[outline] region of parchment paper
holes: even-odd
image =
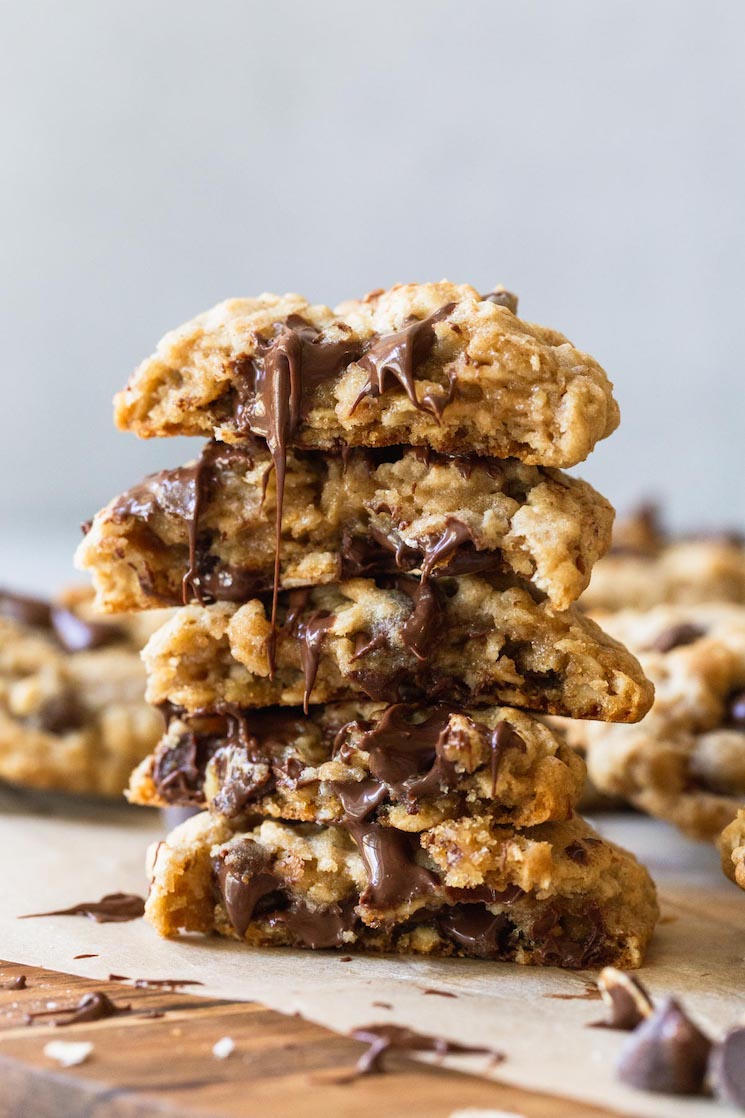
[[[99,899],[107,891],[146,892],[142,853],[149,842],[164,835],[159,815],[139,809],[84,808],[71,817],[69,803],[50,811],[49,802],[11,795],[0,799],[0,952],[10,960],[100,979],[113,972],[134,977],[196,979],[205,984],[188,991],[208,997],[256,1000],[283,1012],[295,1012],[339,1032],[380,1021],[393,1021],[464,1042],[492,1046],[506,1053],[506,1062],[491,1070],[485,1057],[447,1058],[446,1063],[462,1071],[494,1078],[530,1090],[557,1094],[638,1116],[728,1116],[737,1113],[719,1103],[657,1096],[624,1088],[614,1081],[613,1064],[627,1034],[586,1027],[603,1016],[601,1003],[580,997],[594,974],[469,961],[357,956],[343,963],[337,953],[255,950],[217,938],[190,937],[175,941],[162,941],[145,922],[100,925],[78,916],[18,921],[18,915]],[[718,1034],[745,1016],[745,895],[722,877],[714,851],[687,842],[665,826],[643,818],[610,816],[598,819],[602,832],[632,849],[646,861],[660,886],[663,918],[642,976],[654,995],[677,994],[698,1021]],[[431,988],[453,992],[457,999],[424,995]],[[94,952],[98,958],[74,960],[76,954]],[[373,1002],[391,1003],[392,1010],[374,1006]],[[577,995],[576,1000],[564,1000],[551,995]]]

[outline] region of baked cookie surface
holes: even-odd
[[[610,384],[601,367],[558,332],[523,321],[512,312],[505,292],[483,297],[471,286],[442,283],[401,285],[331,309],[292,295],[227,300],[165,336],[114,401],[117,426],[145,437],[175,435],[215,435],[223,441],[239,440],[251,433],[264,437],[278,454],[289,446],[328,449],[349,446],[423,445],[445,453],[513,457],[530,464],[567,468],[584,460],[597,442],[618,427],[619,415]]]
[[[542,825],[526,833],[469,820],[447,822],[414,836],[364,821],[349,827],[264,822],[252,830],[234,833],[225,820],[204,813],[184,823],[151,853],[151,886],[145,915],[162,935],[215,931],[255,946],[294,946],[463,956],[574,968],[608,965],[639,967],[659,913],[651,878],[631,855],[602,839],[580,819]]]
[[[741,808],[735,817],[722,832],[718,843],[722,859],[722,867],[726,875],[743,889],[745,889],[745,808]]]
[[[440,579],[424,585],[413,579],[399,579],[387,590],[364,578],[310,590],[292,591],[280,597],[279,626],[273,646],[269,607],[258,599],[239,607],[228,603],[184,607],[151,638],[143,653],[148,672],[148,699],[155,703],[167,702],[191,712],[225,703],[248,707],[330,702],[361,695],[380,701],[454,702],[504,705],[583,718],[639,720],[651,706],[652,689],[633,656],[573,607],[560,613],[519,587],[503,588],[483,576],[472,575],[454,579]]]
[[[266,817],[314,823],[341,823],[348,813],[364,812],[372,821],[407,832],[422,831],[448,818],[472,817],[523,827],[569,817],[582,789],[585,764],[543,724],[512,708],[486,708],[470,711],[443,705],[425,710],[405,703],[391,707],[377,703],[352,702],[310,708],[309,716],[292,707],[191,716],[174,714],[156,753],[143,762],[131,777],[129,799],[145,805],[208,806],[239,830],[256,811]]]
[[[353,449],[343,455],[288,452],[279,547],[282,588],[324,584],[369,573],[423,572],[432,577],[482,569],[508,572],[535,585],[558,609],[570,605],[587,585],[593,565],[609,546],[613,513],[610,505],[587,484],[556,471],[525,465],[514,460],[449,458],[419,449],[390,448],[380,452]],[[269,450],[257,441],[244,447],[208,443],[198,463],[154,475],[113,501],[95,517],[77,552],[77,565],[92,572],[99,608],[115,611],[181,604],[183,599],[246,601],[273,586],[276,547],[277,487]]]
[[[648,609],[661,604],[689,605],[717,601],[745,604],[745,542],[734,534],[726,534],[695,537],[674,537],[665,532],[654,507],[645,506],[636,513],[615,523],[612,549],[594,568],[589,586],[582,596],[582,606],[589,610]]]
[[[0,779],[17,784],[69,793],[121,796],[132,768],[156,745],[163,728],[161,715],[144,703],[145,675],[138,652],[149,635],[168,616],[165,610],[156,615],[121,618],[116,624],[101,621],[92,610],[90,590],[75,587],[49,602],[0,591]]]
[[[587,724],[580,729],[586,743],[588,768],[592,780],[605,793],[622,796],[643,811],[671,822],[694,839],[714,840],[745,801],[745,607],[724,604],[682,606],[660,606],[648,611],[627,610],[616,614],[595,613],[597,620],[636,654],[656,690],[652,709],[638,726],[621,728]]]

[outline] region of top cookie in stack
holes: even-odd
[[[96,515],[77,558],[93,571],[99,602],[111,611],[184,601],[145,649],[150,700],[168,711],[169,729],[157,752],[134,774],[130,793],[137,802],[195,804],[211,810],[175,832],[157,855],[148,914],[163,932],[216,929],[255,942],[460,953],[575,966],[603,962],[638,963],[656,918],[652,886],[642,869],[572,816],[581,783],[581,762],[541,724],[516,709],[614,721],[637,721],[649,708],[653,691],[635,659],[573,606],[610,541],[612,509],[591,487],[559,471],[582,460],[618,423],[618,410],[603,369],[559,334],[516,318],[516,300],[502,289],[484,297],[468,286],[404,285],[331,310],[292,296],[229,301],[168,336],[116,400],[118,425],[144,436],[206,434],[212,437],[197,463],[150,477]]]

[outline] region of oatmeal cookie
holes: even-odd
[[[169,615],[161,610],[156,617],[126,617],[114,624],[95,619],[88,589],[74,588],[50,602],[0,591],[0,779],[13,783],[70,793],[121,796],[133,767],[153,749],[163,731],[162,717],[144,702],[145,676],[138,652],[150,632]]]
[[[659,606],[647,612],[628,610],[614,615],[594,614],[599,622],[637,654],[645,672],[655,685],[655,700],[651,711],[637,727],[615,728],[589,724],[584,728],[589,772],[594,783],[605,793],[623,796],[640,809],[675,824],[692,838],[713,841],[745,801],[745,608],[733,605],[713,604],[692,606]]]
[[[597,442],[617,428],[620,416],[606,374],[593,358],[575,348],[561,333],[520,320],[498,295],[483,297],[470,286],[441,283],[400,285],[342,305],[335,311],[293,295],[230,299],[166,335],[115,400],[117,426],[142,436],[215,435],[223,441],[238,441],[251,433],[264,437],[279,456],[290,446],[330,449],[340,446],[422,445],[447,453],[513,457],[529,464],[567,468],[584,460]]]
[[[616,610],[628,608],[647,609],[663,604],[685,605],[720,601],[745,604],[745,543],[735,533],[694,537],[672,537],[663,530],[656,509],[645,505],[641,510],[615,525],[611,552],[594,567],[591,581],[582,598],[582,608]]]
[[[719,845],[724,873],[743,889],[745,889],[745,808],[741,808],[734,819],[724,830],[719,839]]]
[[[253,829],[235,833],[224,819],[203,813],[177,828],[150,856],[151,887],[145,915],[162,935],[215,931],[255,946],[289,946],[465,956],[571,968],[640,965],[658,916],[654,884],[632,855],[603,840],[581,819],[545,824],[525,832],[471,820],[449,821],[413,836],[366,821],[340,826],[264,822]]]
[[[587,585],[593,565],[609,546],[613,512],[609,503],[585,483],[554,470],[524,465],[514,460],[451,458],[420,449],[351,450],[343,455],[296,451],[288,453],[280,537],[276,536],[277,489],[268,448],[256,441],[240,448],[209,442],[197,463],[153,475],[118,498],[96,516],[78,550],[77,564],[92,571],[98,607],[110,611],[141,609],[188,600],[244,602],[273,586],[276,543],[280,554],[280,585],[285,588],[324,584],[364,574],[422,572],[425,577],[485,570],[508,572],[532,584],[558,608],[568,607]]]
[[[446,705],[423,709],[413,705],[352,702],[311,708],[308,716],[298,709],[232,710],[199,715],[173,714],[167,732],[155,753],[140,765],[131,778],[129,800],[146,805],[208,806],[241,830],[252,813],[285,820],[340,824],[348,811],[402,831],[422,831],[444,820],[467,815],[522,827],[570,817],[584,782],[585,764],[542,723],[512,708],[485,708],[471,712]]]
[[[224,703],[253,707],[336,701],[360,695],[384,702],[419,700],[508,705],[574,717],[634,721],[643,717],[652,702],[652,689],[633,656],[573,607],[560,613],[518,587],[502,588],[494,579],[474,575],[423,583],[413,579],[397,579],[392,588],[383,588],[368,580],[356,579],[332,586],[288,592],[281,596],[277,630],[272,630],[267,605],[258,599],[241,606],[225,603],[185,606],[151,638],[143,653],[148,672],[148,698],[155,703],[167,702],[191,712]]]

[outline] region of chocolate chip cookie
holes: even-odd
[[[272,588],[277,549],[279,553],[279,585],[284,588],[319,585],[365,574],[419,573],[424,578],[486,570],[513,574],[547,595],[556,608],[567,608],[587,585],[593,565],[609,546],[613,513],[610,505],[587,484],[556,471],[509,460],[446,457],[421,448],[353,449],[343,455],[288,451],[281,523],[277,532],[277,486],[267,445],[255,440],[241,447],[208,442],[198,462],[154,475],[116,499],[95,517],[77,553],[78,566],[92,571],[98,607],[113,611],[149,608],[191,600],[243,602]]]
[[[734,819],[726,826],[719,839],[719,847],[722,859],[722,866],[725,874],[743,889],[745,889],[745,808],[741,808]]]
[[[570,817],[584,781],[585,767],[579,756],[533,717],[510,708],[463,710],[444,704],[425,710],[410,704],[387,705],[369,702],[350,702],[311,708],[308,716],[298,709],[231,710],[193,715],[171,711],[168,729],[157,750],[133,773],[128,797],[139,804],[209,807],[241,830],[251,815],[314,823],[340,823],[350,815],[409,832],[422,831],[446,819],[465,816],[523,827]]]
[[[713,604],[692,606],[659,606],[647,612],[629,610],[613,615],[595,614],[598,620],[637,654],[644,670],[655,686],[655,701],[650,713],[635,727],[609,727],[589,724],[584,728],[590,777],[603,792],[622,796],[644,811],[673,823],[691,837],[710,841],[715,839],[745,801],[745,608],[733,605]]]
[[[167,614],[161,611],[156,618],[126,617],[114,624],[97,619],[91,607],[91,591],[73,588],[51,602],[0,591],[0,780],[41,789],[109,796],[121,796],[133,766],[153,749],[162,731],[162,718],[144,702],[145,674],[138,654],[143,642]]]
[[[439,283],[401,285],[342,305],[334,311],[293,295],[230,299],[166,335],[115,400],[117,426],[144,436],[205,435],[236,442],[252,433],[264,438],[279,461],[289,446],[328,449],[349,446],[420,445],[446,453],[513,457],[530,464],[567,468],[585,459],[596,443],[616,429],[620,417],[607,376],[594,359],[574,347],[561,333],[518,319],[503,292],[482,296],[470,286]]]
[[[560,613],[519,587],[503,588],[497,580],[473,575],[424,583],[402,577],[389,589],[359,578],[327,587],[288,592],[280,598],[277,630],[272,630],[268,604],[256,599],[240,607],[229,603],[183,607],[152,637],[143,653],[148,672],[148,698],[155,703],[167,702],[192,712],[224,703],[253,707],[337,701],[361,695],[383,702],[419,700],[501,704],[573,717],[637,721],[651,706],[652,689],[633,656],[573,607]]]
[[[545,824],[525,832],[473,820],[448,821],[415,835],[365,821],[341,827],[269,822],[236,834],[225,820],[205,812],[179,827],[150,853],[151,886],[145,915],[162,935],[215,931],[255,946],[285,946],[449,955],[577,968],[612,964],[627,968],[639,966],[658,915],[655,890],[647,872],[629,854],[601,838],[581,819]]]

